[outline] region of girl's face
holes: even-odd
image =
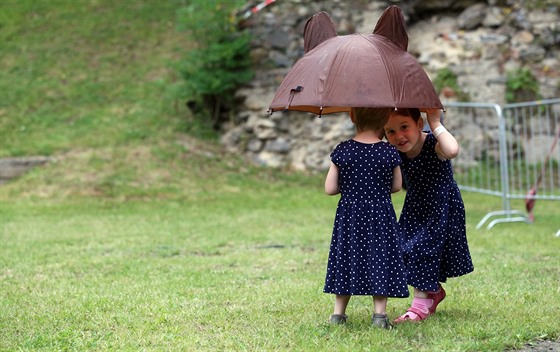
[[[390,144],[394,145],[399,151],[407,154],[407,156],[415,156],[420,152],[423,144],[423,136],[422,132],[423,126],[423,120],[420,118],[416,123],[412,117],[396,114],[391,114],[387,122],[384,127],[386,137]]]

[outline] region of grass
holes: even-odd
[[[536,339],[558,339],[556,318],[560,312],[557,301],[559,279],[558,240],[552,235],[559,226],[556,208],[537,203],[537,221],[530,225],[521,223],[501,224],[490,230],[473,230],[484,213],[500,206],[498,199],[466,192],[470,246],[477,271],[462,278],[450,279],[446,286],[449,295],[435,316],[420,325],[403,325],[391,332],[377,330],[370,327],[371,299],[359,297],[352,300],[349,308],[350,322],[346,327],[329,326],[325,322],[332,309],[332,296],[321,293],[336,198],[323,195],[321,189],[322,177],[286,174],[239,165],[247,170],[243,175],[235,168],[226,169],[219,158],[206,157],[206,170],[192,172],[190,181],[216,189],[197,192],[183,191],[171,198],[126,199],[75,195],[60,199],[42,196],[41,186],[32,187],[36,176],[30,175],[2,189],[2,233],[0,322],[2,326],[0,349],[141,350],[374,350],[382,349],[432,351],[503,350]],[[409,299],[390,299],[389,314],[394,318],[408,306]],[[21,186],[26,183],[27,194],[15,197],[8,195]],[[54,165],[35,172],[48,175],[58,166]],[[397,209],[402,205],[403,193],[394,198]],[[231,163],[241,163],[233,157]]]
[[[0,69],[2,73],[0,81],[0,156],[37,154],[50,155],[78,147],[94,148],[110,145],[141,143],[152,136],[152,131],[157,130],[158,137],[172,134],[175,130],[185,128],[185,122],[174,112],[173,104],[166,100],[166,84],[177,78],[170,67],[180,56],[181,49],[188,49],[188,39],[174,30],[174,13],[178,4],[173,1],[69,1],[65,0],[41,1],[4,0],[0,5],[1,43]]]
[[[334,299],[322,291],[336,199],[322,193],[323,175],[308,175],[254,167],[239,156],[227,154],[213,141],[204,141],[185,134],[195,125],[166,93],[165,83],[175,78],[170,66],[187,40],[173,29],[175,1],[14,1],[0,2],[0,141],[0,156],[51,154],[53,161],[0,188],[0,351],[63,350],[163,350],[168,351],[221,350],[500,351],[540,339],[559,339],[557,298],[560,284],[559,241],[552,235],[560,226],[559,209],[554,202],[536,201],[534,224],[510,223],[496,225],[492,230],[475,230],[476,223],[489,211],[500,209],[501,199],[465,192],[469,241],[476,271],[462,278],[450,279],[446,287],[449,294],[434,317],[419,325],[403,325],[389,332],[370,327],[371,298],[357,297],[351,300],[347,327],[326,325]],[[394,318],[408,307],[410,299],[390,299],[389,315]],[[394,197],[397,210],[403,205],[403,192]],[[513,201],[513,209],[522,209],[522,201]]]

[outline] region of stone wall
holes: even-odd
[[[552,0],[543,8],[531,8],[532,1],[419,0],[407,1],[279,0],[249,18],[243,25],[250,29],[254,38],[251,54],[257,76],[248,86],[238,91],[238,95],[244,102],[232,121],[225,125],[221,141],[228,150],[247,155],[257,164],[300,170],[321,171],[328,169],[330,151],[342,140],[351,138],[355,129],[345,114],[327,115],[321,118],[307,113],[289,112],[285,115],[279,112],[270,115],[266,112],[277,88],[290,67],[303,55],[303,28],[307,19],[317,12],[326,11],[332,19],[339,35],[355,33],[371,33],[384,9],[391,4],[399,5],[406,15],[409,37],[409,52],[416,56],[432,80],[441,68],[450,68],[457,74],[461,89],[477,102],[504,104],[506,75],[508,71],[524,66],[530,68],[539,81],[542,98],[559,97],[560,61],[560,9]],[[456,92],[445,88],[440,94],[443,102],[456,100]],[[448,127],[460,129],[473,124],[453,118]],[[459,129],[453,134],[462,134]]]

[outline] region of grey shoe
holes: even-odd
[[[339,324],[341,325],[346,323],[347,319],[347,315],[343,314],[332,314],[329,319],[329,323],[334,324]]]
[[[393,329],[393,326],[388,319],[387,315],[385,314],[379,314],[375,313],[377,314],[373,314],[372,319],[373,326],[389,330]]]

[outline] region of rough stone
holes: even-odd
[[[256,163],[306,170],[324,171],[328,167],[330,153],[337,143],[352,136],[355,130],[348,118],[329,115],[319,118],[312,114],[295,112],[267,114],[268,105],[272,100],[279,85],[291,67],[303,54],[303,27],[310,16],[319,11],[327,11],[340,35],[354,32],[371,33],[382,11],[391,3],[402,7],[407,22],[409,38],[409,51],[422,64],[430,78],[434,80],[441,69],[451,69],[456,75],[460,89],[468,94],[472,102],[505,104],[506,73],[522,67],[529,67],[539,81],[542,98],[559,97],[558,78],[560,74],[560,36],[558,10],[528,10],[524,3],[507,0],[490,0],[486,2],[474,0],[429,0],[356,2],[321,0],[299,0],[274,3],[252,16],[250,29],[254,35],[252,56],[256,72],[255,79],[245,88],[238,92],[238,97],[245,100],[238,115],[227,127],[236,131],[226,138],[222,138],[223,143],[235,144],[232,148],[251,157]],[[497,126],[486,126],[484,121],[469,120],[469,116],[461,117],[449,116],[449,127],[461,138],[475,135],[481,131],[473,130],[475,125],[483,123],[489,139],[496,134]],[[439,92],[444,103],[457,100],[457,93],[448,87]],[[488,151],[488,155],[498,155],[497,151]],[[462,160],[463,164],[477,160]]]
[[[261,151],[262,148],[264,143],[263,142],[262,140],[255,138],[254,138],[250,140],[247,145],[247,150],[254,153]]]
[[[523,46],[519,48],[519,58],[522,62],[527,63],[536,63],[540,62],[544,59],[546,54],[546,50],[540,46],[536,45],[529,45],[527,46]]]
[[[255,159],[256,163],[262,165],[274,168],[278,168],[284,166],[285,164],[285,158],[282,156],[280,154],[266,151],[263,151],[256,155],[254,161]]]
[[[287,154],[290,150],[290,141],[285,138],[280,137],[280,138],[274,140],[270,140],[266,142],[265,149],[266,151],[274,153]]]
[[[504,21],[504,17],[502,13],[502,9],[498,7],[494,6],[491,6],[487,11],[484,18],[481,24],[485,27],[497,28],[501,26],[502,25]]]
[[[460,29],[471,30],[476,28],[481,25],[486,16],[487,12],[487,7],[484,3],[479,3],[470,6],[462,12],[459,16],[457,20],[458,26]]]
[[[20,157],[6,158],[0,159],[0,184],[3,184],[14,178],[19,177],[33,168],[44,164],[52,160],[52,158],[43,156],[31,156],[29,157]]]
[[[272,120],[264,119],[259,119],[255,127],[255,135],[260,139],[267,139],[274,138],[278,135],[275,129],[275,124]]]

